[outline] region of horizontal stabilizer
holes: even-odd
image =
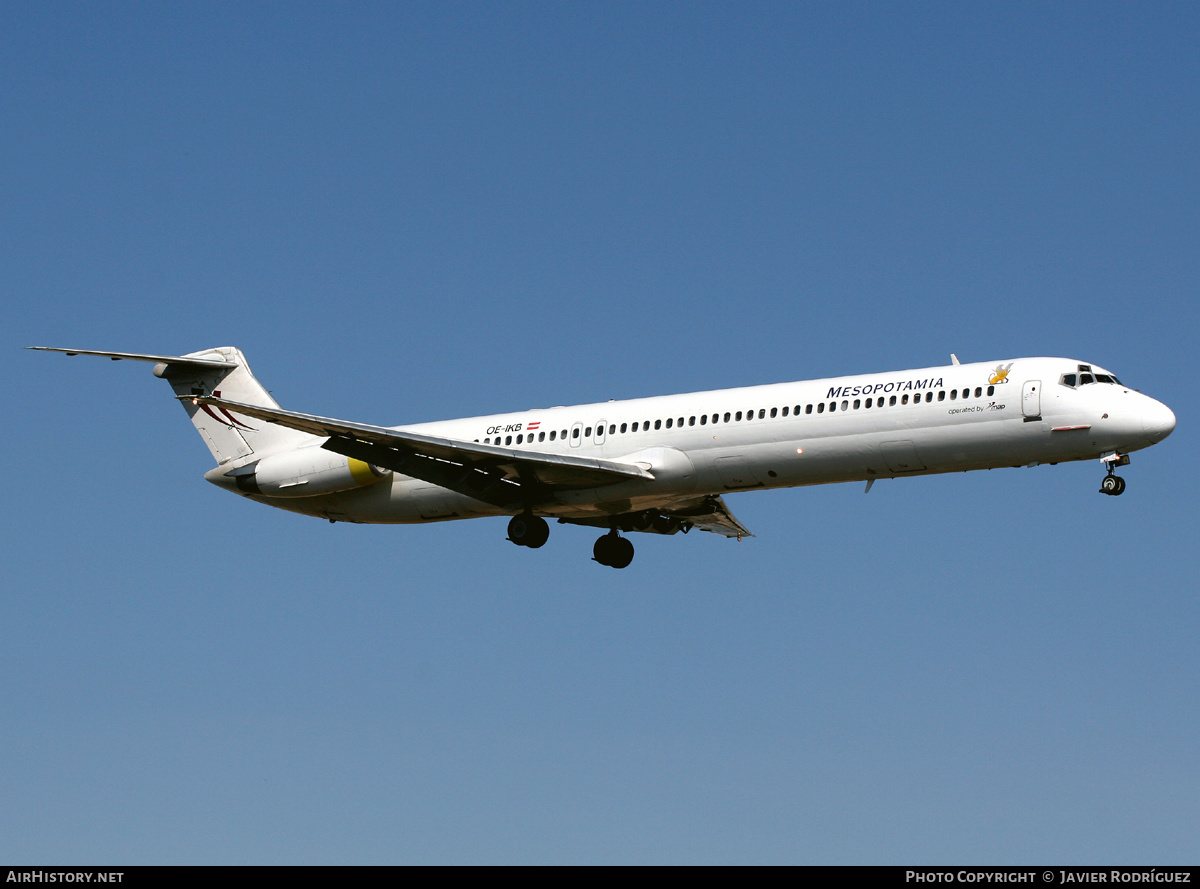
[[[59,352],[69,356],[82,355],[105,357],[115,360],[127,359],[175,365],[210,368],[237,368],[237,363],[216,359],[180,356],[170,356],[150,354],[73,349],[53,347],[26,347],[32,350]]]

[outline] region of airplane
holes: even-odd
[[[204,474],[208,482],[257,502],[334,522],[406,524],[509,515],[508,539],[521,547],[540,548],[550,536],[547,520],[606,529],[593,546],[594,561],[619,570],[631,564],[635,548],[624,532],[671,534],[698,529],[737,539],[754,536],[731,514],[722,496],[731,492],[845,482],[866,482],[866,491],[883,478],[1099,459],[1106,470],[1099,492],[1120,496],[1126,483],[1114,470],[1130,463],[1129,453],[1159,443],[1173,431],[1177,418],[1167,406],[1122,384],[1115,375],[1089,362],[1045,357],[961,364],[955,355],[947,366],[531,410],[402,426],[375,426],[283,410],[256,378],[239,348],[221,347],[177,356],[29,346],[35,350],[152,362],[154,374],[169,383],[219,465]]]

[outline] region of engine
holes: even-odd
[[[372,484],[393,474],[389,470],[317,447],[308,447],[270,456],[227,473],[235,482],[238,490],[248,494],[282,498],[308,497],[342,492]]]

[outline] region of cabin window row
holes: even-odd
[[[830,412],[877,408],[888,406],[928,403],[935,401],[935,392],[928,391],[923,394],[917,393],[911,397],[907,394],[850,400],[846,399],[776,408],[697,415],[686,417],[609,424],[607,431],[608,436],[633,432],[689,427],[772,418],[816,414]],[[483,439],[484,444],[507,445],[529,443],[542,442],[568,439],[568,430],[564,430],[512,435]],[[594,431],[603,432],[603,428],[576,427],[569,432],[572,439],[591,438]],[[967,399],[973,397],[970,387],[961,390],[955,389],[948,391],[949,400]],[[947,399],[947,389],[936,392],[936,400],[940,402]],[[983,387],[975,387],[973,394],[975,398],[983,397]],[[994,396],[994,386],[987,386],[987,396]]]

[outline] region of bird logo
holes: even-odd
[[[1009,362],[1007,365],[1002,363],[995,368],[987,381],[991,384],[999,384],[1007,382],[1007,378],[1014,362]]]

